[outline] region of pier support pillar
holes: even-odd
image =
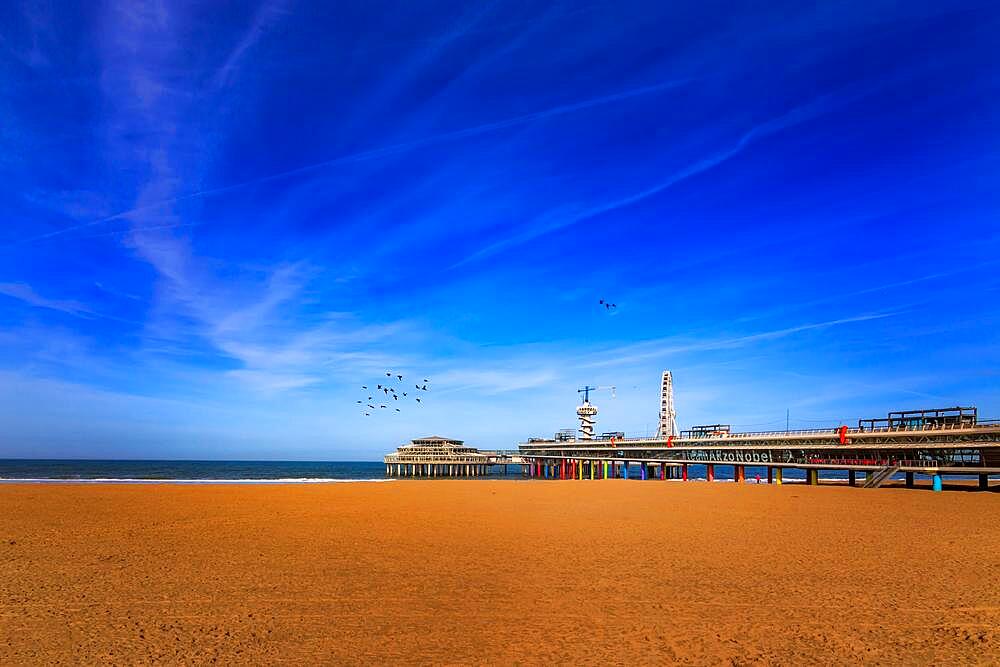
[[[627,461],[623,463],[623,478],[627,480],[629,477],[629,464]]]
[[[666,464],[660,464],[660,479],[662,480],[666,479],[666,472],[667,468]]]
[[[914,488],[914,472],[905,472],[905,486],[908,488]]]
[[[714,464],[708,464],[706,467],[706,479],[710,482],[714,482],[715,478]]]
[[[687,464],[683,464],[681,469],[682,479],[684,481],[688,481],[688,466]]]
[[[848,470],[848,478],[849,486],[856,486],[856,472],[853,470]]]
[[[981,490],[988,490],[989,486],[989,474],[980,474],[978,480],[978,488]]]
[[[609,471],[609,463],[605,460],[603,463],[603,477],[604,479],[608,479]]]
[[[932,480],[932,487],[934,492],[941,492],[943,489],[942,479],[940,473],[934,473]]]
[[[738,483],[745,483],[745,467],[741,465],[739,466],[735,466],[735,481]]]
[[[779,467],[775,469],[775,485],[782,485],[782,477],[783,469]]]

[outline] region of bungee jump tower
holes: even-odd
[[[612,398],[616,396],[616,390],[615,386],[602,386],[594,387],[586,386],[578,390],[578,393],[582,393],[584,397],[583,403],[576,408],[576,413],[580,422],[579,433],[579,440],[594,440],[595,434],[596,416],[598,413],[598,408],[589,402],[589,398],[590,392],[606,389],[610,389]]]

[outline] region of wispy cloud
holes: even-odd
[[[898,312],[883,312],[809,323],[741,336],[684,342],[679,342],[675,337],[642,342],[604,351],[596,355],[602,358],[581,365],[582,367],[593,368],[633,364],[683,353],[741,348],[755,343],[783,338],[807,331],[888,318],[898,315]]]
[[[280,17],[288,12],[288,2],[270,0],[266,0],[258,8],[249,27],[227,57],[213,78],[214,86],[224,86],[230,81],[248,52],[258,43],[266,32]]]
[[[337,166],[388,157],[445,142],[454,141],[575,112],[640,96],[661,92],[685,84],[687,80],[671,80],[555,107],[502,120],[432,135],[409,141],[357,152],[324,161],[301,166],[233,184],[210,188],[149,202],[99,219],[66,227],[58,230],[22,239],[12,244],[17,245],[49,239],[87,228],[123,219],[130,219],[140,214],[151,213],[169,206],[195,199],[228,193],[238,190]]]
[[[628,207],[662,193],[677,184],[707,171],[736,157],[752,144],[778,132],[807,121],[854,101],[867,92],[853,89],[842,93],[825,95],[753,127],[742,135],[737,142],[727,149],[713,153],[690,164],[652,186],[629,195],[594,205],[565,204],[542,215],[527,225],[519,232],[488,245],[468,255],[449,268],[453,269],[483,259],[505,250],[531,241],[539,237],[580,223],[606,213]]]
[[[487,396],[551,385],[557,378],[556,370],[550,368],[524,367],[520,369],[504,368],[491,368],[488,362],[471,367],[446,369],[442,372],[435,373],[434,382],[435,387],[440,386],[446,389],[434,391],[439,395],[445,395],[473,391]]]
[[[136,233],[131,240],[132,247],[158,271],[161,281],[150,332],[157,340],[197,336],[241,367],[227,372],[227,376],[255,389],[274,391],[302,388],[325,381],[350,369],[366,369],[386,363],[387,357],[362,353],[404,330],[404,324],[366,325],[356,322],[350,314],[322,311],[306,318],[301,307],[311,305],[303,292],[318,271],[301,263],[245,271],[238,284],[214,274],[204,262],[195,258],[186,243],[165,235]]]
[[[23,283],[0,283],[0,294],[19,300],[35,307],[53,310],[83,318],[90,318],[96,316],[90,307],[77,301],[46,298],[36,292],[30,285]]]

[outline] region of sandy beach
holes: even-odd
[[[997,664],[1000,660],[1000,499],[997,493],[931,492],[915,490],[656,482],[599,482],[429,481],[316,485],[2,485],[0,495],[0,664],[91,662],[477,663],[766,663]]]

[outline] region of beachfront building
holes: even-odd
[[[436,436],[413,439],[410,443],[398,447],[396,451],[384,457],[387,476],[406,477],[474,477],[488,474],[490,465],[495,463],[493,453],[486,453],[472,447],[466,447],[463,441]]]

